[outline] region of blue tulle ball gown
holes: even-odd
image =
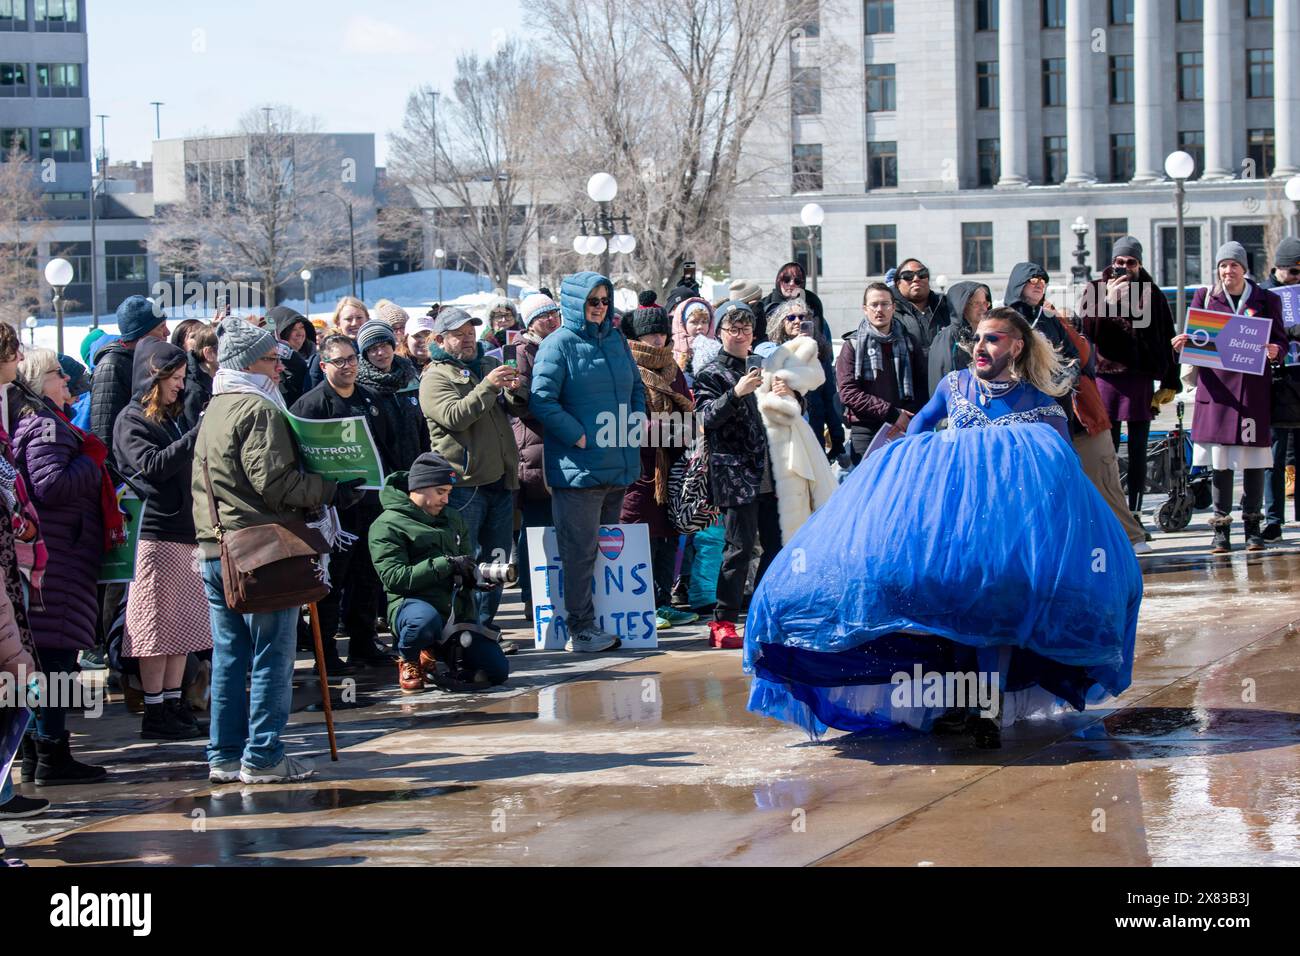
[[[776,557],[753,597],[745,629],[745,667],[752,675],[750,710],[798,725],[817,738],[830,727],[853,732],[901,723],[924,731],[952,701],[926,701],[915,677],[990,670],[996,660],[1002,696],[1000,723],[1086,705],[1120,693],[1130,684],[1137,619],[1142,595],[1141,571],[1124,531],[1082,470],[1059,422],[1035,421],[1031,407],[1046,411],[1051,400],[1039,393],[997,399],[990,410],[979,406],[968,372],[942,383],[928,415],[944,414],[963,427],[910,434],[863,460],[824,508],[815,513]]]

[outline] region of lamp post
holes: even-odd
[[[1074,252],[1075,264],[1071,269],[1072,278],[1075,284],[1083,284],[1091,281],[1091,270],[1086,261],[1090,254],[1085,245],[1085,240],[1090,230],[1088,225],[1081,215],[1072,222],[1071,229],[1076,236],[1076,246]]]
[[[29,332],[29,339],[30,343],[34,348],[34,335],[38,322],[37,318],[33,315],[26,316],[25,323],[24,323]]]
[[[613,176],[604,172],[598,172],[589,179],[587,186],[588,197],[598,205],[598,212],[589,220],[584,214],[578,217],[580,233],[574,240],[574,249],[580,254],[599,254],[601,258],[601,274],[610,277],[610,252],[630,253],[636,248],[635,238],[628,234],[627,215],[615,215],[610,205],[617,194],[617,182]],[[621,224],[622,233],[615,231],[615,223]]]
[[[1185,259],[1184,214],[1185,181],[1194,171],[1195,164],[1194,157],[1182,150],[1170,153],[1166,158],[1164,166],[1166,174],[1174,181],[1175,189],[1176,223],[1176,283],[1176,308],[1178,315],[1178,326],[1180,334],[1185,331],[1187,319],[1185,305],[1186,267]]]
[[[300,273],[300,277],[303,283],[304,295],[304,309],[309,309],[310,298],[309,285],[312,275],[310,269],[303,269]]]
[[[351,202],[338,194],[325,190],[319,190],[317,194],[332,197],[343,203],[347,210],[349,233],[350,261],[351,270],[350,287],[351,295],[356,298],[357,290],[356,286],[357,278],[357,273],[353,206]]]
[[[438,301],[441,305],[443,293],[443,261],[446,255],[445,250],[439,247],[434,250],[433,254],[436,268],[438,272]]]
[[[1293,231],[1293,235],[1300,234],[1300,175],[1296,175],[1288,179],[1285,185],[1284,190],[1286,197],[1294,203],[1295,207],[1295,225]]]
[[[817,271],[815,232],[823,223],[825,214],[823,207],[816,203],[809,203],[801,208],[800,217],[805,227],[805,232],[809,247],[809,264],[808,273],[810,280],[810,291],[817,293]]]
[[[46,280],[54,291],[53,304],[56,315],[56,333],[57,351],[62,354],[64,350],[63,331],[65,300],[64,295],[65,288],[74,279],[74,268],[65,258],[53,258],[46,266],[44,272]]]

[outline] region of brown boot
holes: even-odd
[[[1208,520],[1213,532],[1213,541],[1210,553],[1215,554],[1230,553],[1232,549],[1230,539],[1231,517],[1226,515],[1212,517]]]
[[[1290,498],[1295,498],[1296,467],[1293,464],[1285,467],[1285,497]]]
[[[400,658],[398,664],[399,685],[403,693],[414,693],[424,690],[424,679],[420,665]]]

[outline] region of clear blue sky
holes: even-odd
[[[162,138],[232,130],[243,111],[280,101],[319,118],[325,131],[375,133],[378,163],[387,160],[387,133],[400,127],[407,94],[423,82],[449,93],[457,54],[466,49],[486,54],[505,37],[522,33],[520,0],[225,0],[88,0],[92,142],[99,149],[100,123],[95,114],[108,114],[106,140],[112,161],[149,160],[155,127],[152,100],[161,101]]]

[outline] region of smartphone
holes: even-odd
[[[517,369],[517,344],[512,343],[502,347],[503,359],[503,364]]]
[[[763,357],[758,355],[749,355],[746,360],[746,371],[748,372],[756,369],[761,371],[764,363]]]
[[[694,284],[696,277],[696,264],[694,260],[687,260],[683,265],[683,284]]]
[[[807,319],[803,319],[800,323],[800,334],[811,336],[813,332],[813,324],[811,320]]]

